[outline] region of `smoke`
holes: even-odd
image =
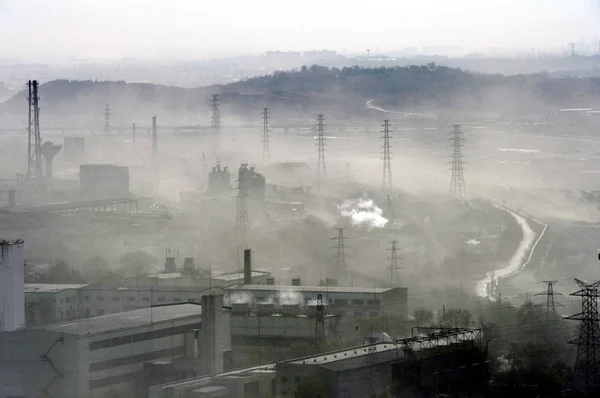
[[[365,228],[369,230],[376,228],[383,228],[388,223],[388,219],[382,216],[383,210],[374,204],[374,202],[366,196],[364,196],[357,199],[347,200],[338,206],[342,216],[348,218],[352,226]]]
[[[225,295],[224,299],[225,305],[242,304],[252,304],[254,300],[253,296],[250,294],[246,292],[236,292]]]
[[[304,298],[302,294],[296,291],[290,290],[280,290],[278,293],[278,300],[280,305],[291,305],[295,304],[302,305],[304,304]]]

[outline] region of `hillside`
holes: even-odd
[[[477,74],[433,64],[421,66],[364,69],[357,67],[340,69],[318,66],[304,67],[298,71],[277,72],[271,75],[253,78],[223,86],[183,88],[137,83],[57,80],[40,85],[40,104],[44,121],[49,124],[66,122],[70,125],[102,126],[105,104],[111,104],[113,125],[129,125],[133,121],[146,121],[153,115],[159,115],[164,120],[172,120],[207,123],[210,95],[217,92],[220,96],[224,121],[231,116],[255,118],[257,111],[267,105],[279,114],[287,113],[312,115],[317,111],[357,116],[365,114],[365,101],[375,99],[378,105],[408,111],[430,111],[440,114],[486,113],[525,114],[548,112],[564,107],[594,107],[600,105],[600,78],[552,78],[545,74],[520,75],[512,76]],[[26,92],[22,91],[0,105],[0,121],[5,125],[24,125],[27,117]]]

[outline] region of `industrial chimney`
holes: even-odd
[[[165,273],[172,273],[176,272],[176,264],[175,257],[167,256],[165,262]]]
[[[25,281],[24,274],[25,263],[24,256],[24,243],[22,239],[10,240],[1,239],[0,242],[0,303],[2,303],[0,314],[0,332],[15,331],[25,326],[25,300],[24,285]]]
[[[252,276],[251,255],[251,250],[249,249],[245,249],[244,252],[244,284],[247,285],[251,285],[252,283]]]

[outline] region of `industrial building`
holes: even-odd
[[[253,200],[264,201],[266,194],[266,182],[265,177],[261,174],[257,173],[254,166],[250,166],[246,163],[242,163],[239,168],[238,173],[238,181],[243,182],[245,187],[247,191],[248,198]]]
[[[277,388],[277,396],[284,397],[294,397],[298,391],[302,389],[303,382],[307,382],[319,389],[322,397],[341,398],[346,397],[350,398],[369,397],[390,391],[392,380],[391,364],[397,361],[402,354],[394,343],[382,343],[362,346],[279,363],[276,366]]]
[[[24,242],[20,239],[13,240],[0,240],[0,332],[7,332],[17,330],[25,326],[24,280],[25,269],[24,248]]]
[[[236,297],[243,302],[253,305],[261,302],[272,301],[280,307],[284,301],[292,300],[303,308],[315,300],[317,295],[321,294],[330,313],[341,316],[353,318],[370,318],[384,316],[404,317],[408,316],[407,301],[407,288],[371,288],[328,286],[312,286],[250,285],[237,284],[233,286],[225,287],[226,299]]]
[[[80,165],[80,190],[83,195],[95,198],[106,198],[126,196],[130,195],[130,183],[129,168],[124,166],[120,166],[108,164],[87,164],[85,165]]]
[[[221,164],[217,161],[217,165],[213,167],[208,177],[208,185],[207,189],[208,193],[213,194],[221,194],[229,192],[230,180],[230,173],[227,166],[221,168]]]
[[[0,397],[16,396],[83,397],[102,397],[110,391],[133,395],[149,382],[144,371],[145,364],[161,360],[187,359],[188,374],[218,374],[224,371],[224,352],[230,351],[229,312],[222,309],[222,294],[202,297],[202,305],[188,304],[155,307],[5,333],[0,333]]]

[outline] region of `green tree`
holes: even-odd
[[[124,273],[128,275],[142,275],[151,266],[155,265],[157,262],[157,258],[144,251],[137,251],[133,252],[130,252],[123,255],[120,260],[121,264],[124,269]]]
[[[418,327],[427,327],[432,325],[433,323],[433,312],[434,311],[423,308],[416,308],[413,313],[413,316]]]

